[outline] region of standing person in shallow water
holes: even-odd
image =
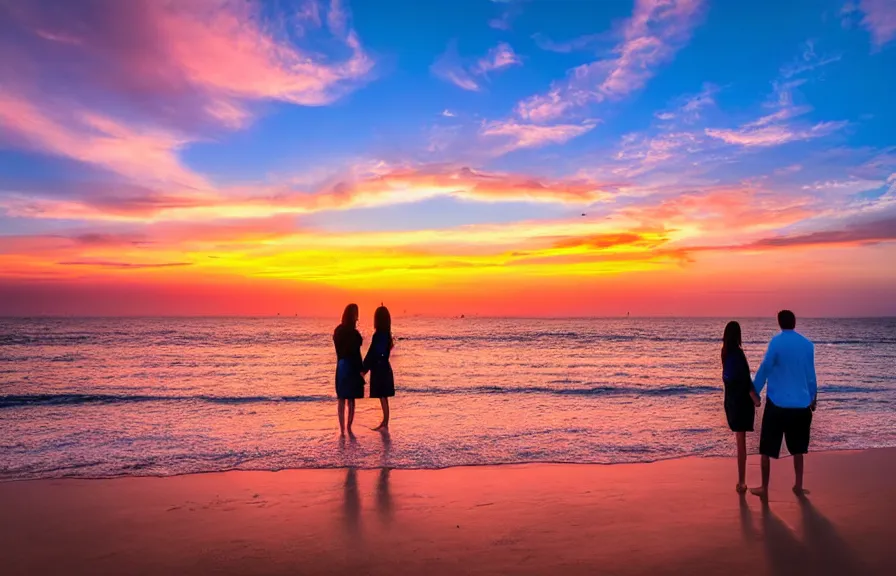
[[[767,497],[770,473],[770,458],[779,458],[782,440],[786,441],[788,450],[793,457],[795,480],[793,490],[799,497],[808,493],[803,486],[804,454],[808,453],[811,423],[817,403],[817,381],[814,360],[814,344],[795,330],[796,322],[795,314],[787,309],[778,313],[778,323],[782,331],[770,341],[764,358],[756,374],[753,387],[758,394],[768,381],[768,388],[760,438],[762,487],[751,489],[752,493],[763,498]]]
[[[753,388],[748,361],[742,349],[742,337],[741,328],[738,322],[732,320],[725,327],[721,352],[721,359],[723,368],[724,398],[724,406],[728,424],[731,430],[735,432],[737,448],[738,480],[736,487],[737,492],[742,494],[747,491],[746,478],[746,463],[747,459],[746,442],[746,432],[754,431],[755,408],[759,406],[760,400]]]
[[[394,345],[391,329],[391,315],[384,305],[375,310],[374,321],[375,332],[364,361],[364,370],[370,372],[370,398],[380,398],[383,415],[383,421],[373,430],[382,430],[388,428],[390,417],[389,397],[394,396],[395,392],[393,371],[389,360],[391,351]]]
[[[363,398],[364,392],[363,363],[360,350],[363,340],[361,335],[356,328],[359,316],[359,307],[355,304],[349,304],[344,310],[341,323],[334,331],[333,338],[337,356],[336,385],[336,392],[338,400],[338,416],[340,432],[344,437],[346,430],[351,437],[355,410],[355,399]],[[347,417],[345,413],[347,407]]]

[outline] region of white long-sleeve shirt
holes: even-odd
[[[804,408],[809,406],[817,395],[817,382],[814,361],[814,344],[795,330],[784,330],[770,340],[767,351],[754,379],[754,387],[757,393],[761,392],[768,381],[767,397],[775,405],[786,408]]]

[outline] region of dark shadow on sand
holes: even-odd
[[[822,514],[818,510],[806,496],[798,499],[802,516],[803,529],[805,534],[804,540],[812,561],[815,574],[832,574],[855,575],[868,573],[867,568],[840,535],[832,523]]]
[[[785,576],[800,576],[813,574],[812,568],[809,564],[810,558],[806,546],[798,540],[793,532],[770,508],[767,500],[762,499],[762,535],[766,558],[770,574]]]
[[[740,521],[742,534],[745,541],[750,542],[756,541],[758,538],[753,522],[752,513],[747,503],[747,499],[745,494],[739,494],[739,503]]]

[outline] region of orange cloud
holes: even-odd
[[[443,196],[483,202],[512,201],[580,204],[585,205],[608,198],[608,185],[587,179],[551,180],[506,173],[476,171],[466,167],[425,165],[416,167],[381,167],[350,179],[336,181],[312,191],[295,190],[286,186],[211,190],[201,192],[185,191],[174,194],[162,194],[150,189],[134,189],[128,194],[117,192],[111,196],[99,191],[85,191],[83,198],[65,199],[38,198],[33,195],[0,197],[0,206],[12,215],[39,218],[136,221],[199,220],[230,218],[263,218],[286,214],[302,214],[324,210],[380,206],[418,201]]]

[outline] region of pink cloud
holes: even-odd
[[[101,115],[83,110],[59,110],[59,115],[49,115],[57,108],[51,107],[47,113],[26,100],[0,91],[0,134],[24,147],[36,149],[98,166],[127,177],[146,182],[155,182],[195,189],[207,188],[208,184],[200,177],[182,165],[177,156],[177,150],[188,141],[173,133],[147,128],[133,128]]]
[[[523,148],[535,148],[553,144],[561,144],[591,131],[597,124],[593,121],[580,124],[564,124],[550,125],[522,124],[512,120],[506,121],[497,121],[486,123],[480,131],[481,135],[487,137],[500,137],[508,141],[499,148],[499,153],[504,153]]]
[[[495,47],[490,49],[486,57],[480,59],[474,69],[481,73],[485,73],[514,65],[521,65],[522,61],[516,54],[511,46],[505,42],[501,42]]]
[[[431,73],[441,79],[451,83],[460,88],[469,91],[480,91],[480,85],[466,69],[462,63],[457,51],[456,42],[452,41],[448,46],[445,53],[440,56],[433,64],[430,68]]]
[[[896,5],[890,0],[861,0],[857,6],[851,3],[846,5],[843,10],[844,14],[850,14],[860,9],[864,15],[861,21],[862,26],[871,34],[873,44],[879,48],[896,38]]]
[[[343,47],[344,57],[334,59],[300,49],[289,38],[286,28],[270,25],[258,3],[223,0],[185,0],[177,2],[99,0],[86,6],[76,3],[50,3],[38,0],[18,5],[9,12],[11,23],[33,38],[8,47],[17,55],[17,69],[0,80],[9,88],[33,98],[61,94],[63,89],[53,84],[55,78],[66,78],[65,96],[87,107],[101,94],[105,101],[116,99],[117,108],[158,121],[183,125],[201,118],[234,127],[245,124],[251,116],[246,103],[257,100],[275,100],[314,107],[332,102],[362,82],[372,69],[373,60],[365,53],[355,32],[346,26],[346,11],[339,1],[332,2],[327,20]],[[320,18],[306,8],[291,17],[305,25]],[[42,76],[24,73],[30,69],[44,69]]]
[[[580,107],[592,102],[621,98],[641,88],[654,74],[657,67],[672,58],[682,44],[687,41],[696,22],[702,4],[702,0],[637,0],[633,15],[622,27],[622,41],[614,47],[615,58],[595,61],[573,69],[565,81],[555,83],[546,96],[537,95],[518,103],[517,112],[522,118],[539,122],[553,120],[567,113],[570,109]]]

